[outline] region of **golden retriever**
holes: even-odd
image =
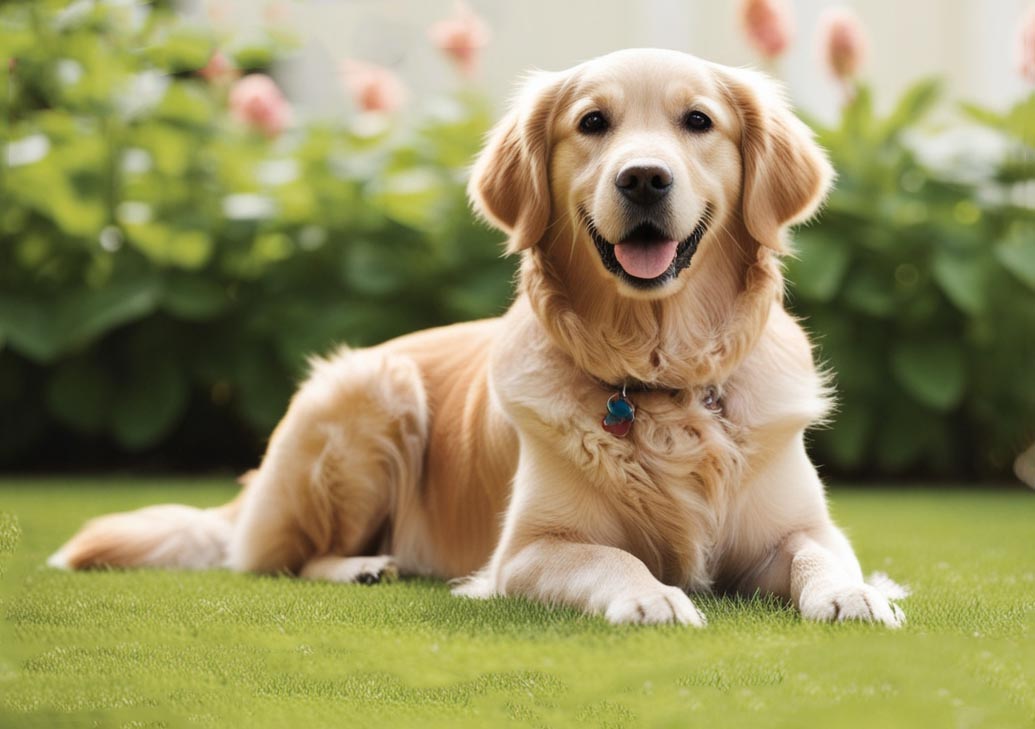
[[[706,623],[687,593],[709,590],[780,595],[811,620],[866,620],[897,627],[904,617],[879,589],[866,583],[850,544],[828,515],[823,486],[805,450],[804,430],[825,416],[829,396],[803,328],[783,309],[781,266],[786,226],[812,216],[828,189],[833,171],[809,131],[790,111],[777,85],[760,74],[721,66],[673,51],[627,49],[563,71],[532,75],[474,165],[468,192],[477,211],[509,236],[508,251],[522,255],[517,299],[503,317],[419,332],[364,350],[345,349],[317,361],[273,434],[262,462],[236,500],[218,509],[161,506],[92,520],[50,560],[56,567],[161,566],[289,573],[321,580],[373,582],[399,572],[457,579],[455,593],[470,597],[515,595],[601,614],[614,623]]]

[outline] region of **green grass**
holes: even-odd
[[[772,603],[700,597],[697,602],[711,621],[708,629],[611,627],[601,620],[516,600],[473,602],[452,598],[443,584],[411,580],[371,587],[323,584],[225,573],[127,572],[62,573],[42,566],[45,559],[86,517],[168,500],[201,505],[219,504],[234,491],[230,482],[0,480],[0,610],[0,726],[463,727],[467,726],[588,727],[684,726],[893,727],[1010,727],[1035,725],[1035,494],[1023,491],[835,490],[832,499],[836,516],[852,537],[866,570],[883,570],[915,591],[904,603],[909,626],[897,632],[856,624],[831,626],[802,623],[793,611]]]

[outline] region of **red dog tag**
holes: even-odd
[[[635,418],[635,406],[625,397],[624,391],[611,395],[607,402],[607,408],[608,412],[602,420],[602,426],[604,430],[618,437],[625,437],[630,430]]]

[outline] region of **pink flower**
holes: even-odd
[[[1017,36],[1016,54],[1018,71],[1024,80],[1029,83],[1035,85],[1035,6],[1032,6],[1022,17],[1019,32]]]
[[[390,113],[398,109],[405,102],[407,94],[405,86],[397,74],[388,68],[371,63],[347,58],[341,65],[341,71],[346,89],[351,93],[358,108],[367,112],[383,112]]]
[[[288,3],[282,2],[273,2],[265,6],[263,10],[263,18],[268,25],[275,26],[281,26],[291,21],[291,9]]]
[[[488,25],[463,2],[458,0],[452,17],[433,23],[428,30],[428,35],[435,45],[454,61],[462,74],[469,77],[474,75],[478,66],[482,49],[487,45],[492,35]]]
[[[819,20],[818,33],[818,40],[820,55],[830,71],[835,77],[843,82],[848,81],[854,77],[865,60],[868,50],[868,42],[864,28],[860,20],[853,10],[841,7],[835,7],[824,11]]]
[[[789,7],[785,0],[742,0],[740,8],[740,16],[741,24],[750,43],[767,59],[774,59],[781,55],[791,43],[794,33],[793,18]]]
[[[213,54],[205,66],[198,71],[198,74],[209,82],[215,84],[222,84],[236,79],[239,75],[239,71],[230,59],[221,51],[217,50]]]
[[[260,131],[268,137],[277,137],[291,121],[291,107],[276,84],[270,77],[263,74],[250,74],[235,82],[230,92],[229,103],[232,115],[237,119]]]

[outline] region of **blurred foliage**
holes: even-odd
[[[239,443],[251,459],[282,413],[309,354],[327,352],[335,343],[370,344],[410,330],[503,311],[514,265],[500,257],[499,236],[472,221],[461,178],[490,121],[484,100],[466,97],[444,101],[414,128],[398,128],[385,118],[358,118],[352,126],[302,125],[272,142],[228,118],[226,87],[206,82],[195,73],[221,45],[244,70],[261,70],[281,48],[272,36],[237,46],[144,5],[55,1],[7,4],[0,9],[0,45],[5,55],[0,101],[7,160],[0,173],[0,399],[5,404],[0,434],[0,464],[61,463],[53,442],[91,443],[89,450],[172,448],[178,431],[186,431],[187,441]]]
[[[908,90],[886,116],[875,113],[868,88],[858,88],[835,128],[812,122],[840,177],[818,224],[797,231],[797,256],[788,262],[792,306],[816,335],[819,352],[836,377],[839,407],[833,427],[814,434],[819,460],[845,473],[973,476],[1006,473],[1016,453],[1035,436],[1035,143],[1035,93],[1002,116],[967,104],[966,116],[991,130],[989,137],[967,130],[973,142],[994,142],[993,149],[946,164],[946,148],[923,154],[935,141],[919,131],[940,97],[937,81],[923,80]],[[924,158],[941,158],[941,166]]]
[[[159,7],[133,3],[43,0],[0,5],[0,134],[6,157],[0,171],[0,465],[10,468],[103,465],[156,457],[163,466],[250,465],[282,412],[309,356],[344,342],[363,346],[418,328],[501,313],[510,297],[513,262],[500,258],[499,235],[474,222],[464,197],[464,173],[490,122],[486,100],[467,92],[437,102],[414,122],[366,115],[342,124],[301,124],[272,141],[230,120],[226,85],[204,81],[197,73],[219,47],[244,71],[265,70],[289,42],[273,33],[241,40],[186,24]],[[1029,135],[1035,127],[1035,96],[1002,116],[971,106],[962,112],[1006,141],[1013,151],[985,174],[960,177],[921,162],[911,138],[938,97],[936,85],[926,81],[910,91],[887,117],[873,113],[868,92],[861,88],[836,128],[815,125],[841,176],[820,222],[798,232],[800,257],[788,262],[793,305],[817,335],[821,355],[837,374],[841,407],[834,427],[814,436],[819,460],[845,474],[921,473],[966,476],[1003,471],[1035,423],[1035,234],[1030,192],[1035,175]],[[1023,205],[1014,193],[1026,184],[1030,198]]]

